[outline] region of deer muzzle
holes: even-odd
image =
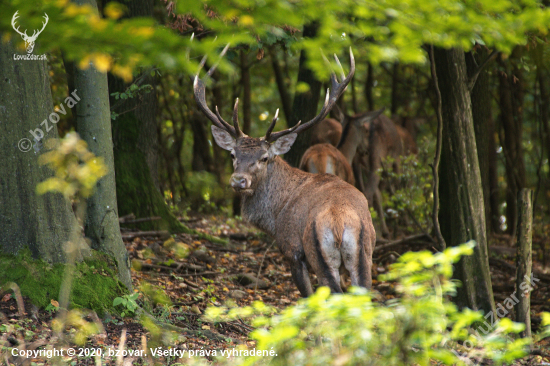
[[[250,184],[251,182],[250,178],[246,175],[240,174],[234,174],[231,176],[230,183],[232,188],[237,191],[245,190],[250,188]]]

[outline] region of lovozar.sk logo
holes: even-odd
[[[11,24],[14,30],[19,34],[20,34],[25,43],[27,55],[20,55],[14,54],[14,60],[45,60],[47,55],[34,55],[32,54],[35,44],[36,39],[42,32],[48,23],[49,19],[47,14],[45,12],[44,17],[45,21],[43,22],[42,29],[38,30],[34,30],[31,36],[27,35],[27,29],[23,33],[18,29],[21,27],[16,24],[18,17],[19,19],[18,11],[16,11],[12,18]]]

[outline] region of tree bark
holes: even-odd
[[[396,61],[393,65],[392,70],[392,78],[391,101],[391,114],[392,116],[396,114],[398,109],[399,103],[399,65]]]
[[[471,92],[472,115],[475,133],[477,152],[482,184],[486,222],[487,237],[490,231],[492,220],[490,200],[491,195],[489,170],[490,162],[489,126],[491,118],[491,98],[489,86],[489,75],[486,67],[480,73],[474,86]],[[475,54],[469,51],[465,56],[468,74],[469,78],[474,74],[478,67],[488,56],[486,49],[482,49]]]
[[[129,258],[120,233],[115,178],[115,166],[113,152],[113,143],[111,127],[111,118],[108,89],[107,75],[97,71],[91,63],[87,70],[82,70],[67,62],[68,71],[72,76],[76,90],[82,93],[82,100],[75,106],[76,126],[81,138],[87,142],[90,151],[96,155],[103,158],[108,171],[107,175],[98,182],[94,193],[87,201],[87,206],[85,222],[85,235],[92,240],[92,248],[109,254],[114,257],[117,262],[118,274],[120,280],[127,288],[132,289]],[[95,0],[74,0],[77,5],[89,5],[97,12],[97,4]]]
[[[505,158],[507,187],[506,196],[506,211],[508,230],[514,237],[517,224],[517,194],[525,185],[525,169],[522,144],[522,130],[523,116],[522,112],[523,104],[523,74],[519,68],[514,64],[511,68],[508,61],[504,61],[500,60],[501,72],[499,72],[499,85],[501,121],[504,132],[503,146]],[[517,47],[513,54],[513,58],[519,57],[520,49]]]
[[[278,60],[276,51],[274,47],[270,47],[269,50],[273,69],[276,82],[282,105],[283,112],[288,125],[292,111],[292,102],[291,97],[285,82],[285,76],[282,71]]]
[[[314,118],[317,113],[317,109],[320,96],[321,82],[317,80],[313,72],[306,65],[308,54],[302,49],[300,57],[298,76],[298,84],[303,82],[309,85],[309,90],[304,93],[296,93],[294,98],[291,117],[289,121],[289,127],[293,127],[300,120],[304,123]],[[310,145],[311,128],[299,134],[290,151],[284,156],[290,165],[297,167],[303,154]],[[307,38],[316,36],[318,26],[315,24],[304,25],[303,36]]]
[[[516,321],[524,323],[527,328],[521,333],[522,337],[531,337],[531,319],[530,308],[531,290],[524,291],[523,285],[532,275],[532,222],[533,218],[532,191],[524,188],[519,192],[517,197],[519,210],[518,215],[517,242],[516,269],[516,294],[520,294],[519,301],[515,306],[516,316]]]
[[[158,175],[157,163],[151,164],[152,161],[158,161],[158,134],[156,117],[157,113],[158,103],[155,87],[157,83],[156,77],[150,75],[150,69],[134,81],[138,86],[150,84],[153,89],[148,93],[142,92],[137,96],[123,100],[117,100],[111,95],[110,100],[115,112],[119,114],[112,124],[112,130],[114,150],[114,161],[116,173],[116,192],[118,199],[118,215],[123,216],[133,213],[137,218],[144,217],[161,216],[162,220],[141,223],[136,225],[144,230],[168,230],[174,232],[187,230],[171,213],[155,181],[154,177]],[[128,10],[127,17],[152,16],[154,4],[154,0],[127,1]],[[108,75],[109,90],[107,96],[115,92],[125,92],[130,85],[113,75]],[[172,192],[176,195],[174,178],[170,176]]]
[[[49,81],[47,61],[13,61],[13,55],[17,52],[11,42],[0,43],[0,152],[2,156],[0,160],[0,251],[16,255],[25,248],[29,249],[33,257],[42,259],[49,262],[64,262],[66,258],[62,245],[69,240],[77,223],[68,201],[59,193],[36,194],[37,184],[53,176],[53,172],[47,167],[38,164],[38,157],[44,152],[43,145],[45,140],[59,137],[56,125],[47,119],[53,111],[53,104]],[[33,131],[35,137],[28,131]]]
[[[372,90],[374,86],[374,73],[372,64],[368,61],[367,75],[365,87],[365,98],[367,102],[368,108],[369,111],[373,111],[375,108],[375,106],[373,98],[373,94]]]
[[[240,52],[241,80],[243,91],[243,100],[242,102],[243,114],[242,131],[249,136],[251,128],[251,93],[250,70],[250,66],[247,60],[247,52],[243,48]]]
[[[436,48],[434,53],[440,90],[442,99],[442,109],[444,118],[442,156],[440,171],[441,178],[440,191],[441,206],[440,211],[441,230],[448,246],[455,246],[474,239],[477,245],[472,256],[464,257],[455,265],[455,277],[463,283],[458,289],[455,301],[459,306],[487,312],[495,310],[488,260],[483,193],[480,174],[472,114],[470,94],[467,85],[467,73],[464,52],[460,49],[445,50]]]

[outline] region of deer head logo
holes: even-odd
[[[12,16],[12,23],[11,21],[12,26],[17,33],[19,33],[25,42],[25,45],[27,53],[32,53],[35,43],[37,37],[44,29],[47,24],[49,19],[46,12],[44,16],[45,21],[43,24],[42,29],[38,31],[35,29],[31,37],[26,34],[27,30],[24,32],[19,31],[19,26],[16,25],[16,21],[18,17],[18,11]]]

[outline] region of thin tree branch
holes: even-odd
[[[442,101],[435,65],[433,44],[431,45],[429,55],[430,53],[431,72],[437,99],[437,136],[436,149],[434,159],[432,166],[433,180],[433,223],[435,234],[441,250],[446,249],[446,244],[442,235],[438,218],[439,210],[439,178],[438,171],[441,154],[442,144],[442,132],[443,128],[442,113]]]
[[[494,50],[477,68],[468,81],[468,91],[472,91],[473,88],[481,71],[492,61],[494,60],[499,53],[498,51]]]

